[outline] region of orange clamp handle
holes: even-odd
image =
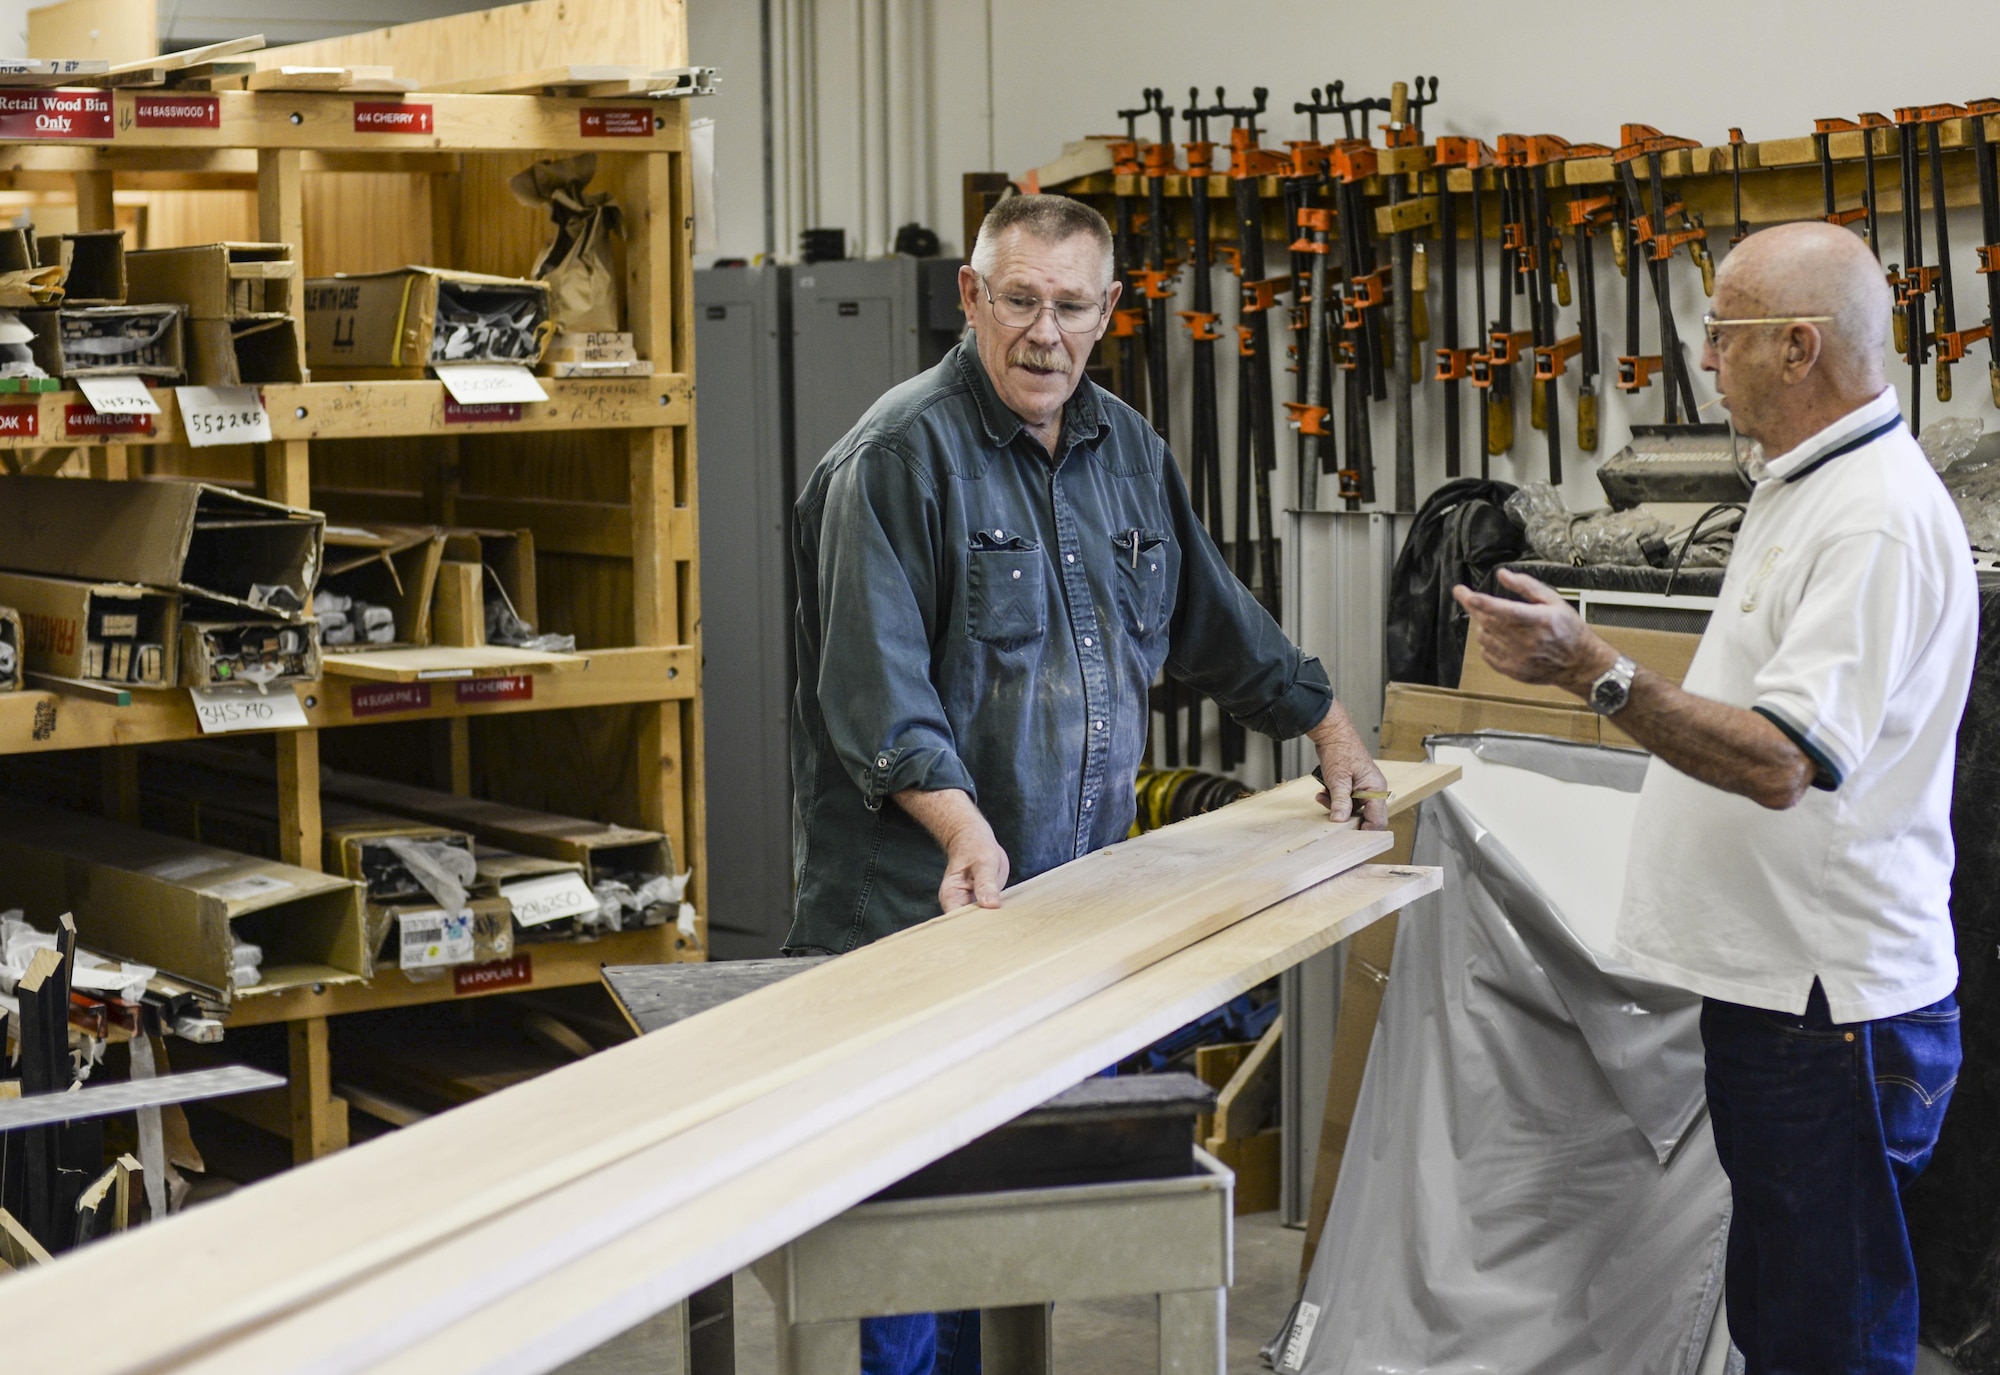
[[[1490,388],[1493,382],[1493,359],[1491,353],[1482,351],[1469,354],[1469,379],[1473,388],[1482,390]]]
[[[1246,357],[1256,357],[1255,340],[1255,329],[1250,326],[1239,325],[1235,328],[1238,336],[1238,347],[1240,355]]]
[[[1171,299],[1175,293],[1173,287],[1176,280],[1176,273],[1169,269],[1147,269],[1134,269],[1132,275],[1146,297],[1153,300]]]
[[[1353,341],[1343,339],[1338,341],[1335,353],[1335,363],[1341,369],[1347,371],[1356,371],[1359,365],[1359,357],[1356,345]]]
[[[1186,156],[1186,172],[1189,177],[1204,177],[1212,175],[1214,166],[1214,150],[1216,146],[1213,142],[1188,142],[1182,146]]]
[[[1897,304],[1908,305],[1912,299],[1928,295],[1935,291],[1939,280],[1939,269],[1934,266],[1906,268],[1895,283]]]
[[[1145,146],[1142,153],[1144,173],[1148,178],[1159,178],[1164,177],[1178,170],[1174,160],[1174,148],[1172,144],[1151,143]]]
[[[1293,425],[1302,434],[1324,436],[1332,433],[1324,426],[1331,413],[1328,408],[1299,402],[1288,401],[1283,403]]]
[[[1286,156],[1263,149],[1256,144],[1252,130],[1248,128],[1231,129],[1231,156],[1228,174],[1233,181],[1264,175],[1282,175],[1290,171],[1291,161]]]
[[[1111,323],[1107,332],[1110,337],[1122,339],[1136,337],[1144,326],[1144,311],[1138,307],[1113,310]]]
[[[1992,337],[1992,328],[1990,324],[1973,329],[1949,332],[1939,332],[1935,337],[1937,352],[1937,361],[1945,363],[1956,363],[1964,358],[1967,348],[1970,344]]]
[[[1433,380],[1441,382],[1455,382],[1469,378],[1474,351],[1470,349],[1438,348],[1435,352],[1436,362]]]
[[[1489,352],[1492,366],[1511,366],[1522,360],[1524,347],[1531,344],[1532,330],[1504,331],[1497,327],[1491,330],[1489,341]]]
[[[1328,165],[1330,173],[1346,184],[1375,175],[1378,169],[1377,153],[1373,146],[1365,140],[1343,140],[1334,145],[1329,155]]]
[[[1838,226],[1845,226],[1864,219],[1867,213],[1866,207],[1855,207],[1844,210],[1838,210],[1824,216],[1825,222]]]
[[[1111,143],[1109,149],[1114,162],[1113,171],[1115,175],[1141,175],[1144,169],[1139,156],[1139,144],[1134,141],[1119,140]]]
[[[1976,273],[1983,274],[2000,271],[2000,244],[1978,245],[1975,250],[1980,264]]]
[[[1179,311],[1178,316],[1185,321],[1192,340],[1199,342],[1208,342],[1220,339],[1222,335],[1217,326],[1220,318],[1219,314],[1213,312]]]
[[[1568,222],[1573,227],[1609,224],[1615,217],[1617,198],[1613,196],[1596,197],[1577,197],[1568,202]]]
[[[1580,354],[1582,347],[1582,336],[1577,334],[1558,341],[1551,345],[1535,347],[1534,352],[1534,378],[1538,381],[1550,381],[1564,374],[1569,359]]]
[[[1621,356],[1617,359],[1618,369],[1617,388],[1622,391],[1633,392],[1644,389],[1651,384],[1654,374],[1661,369],[1662,359],[1661,355],[1641,355],[1637,356]]]
[[[1288,274],[1255,281],[1249,281],[1242,284],[1243,293],[1241,311],[1246,314],[1266,312],[1275,306],[1277,296],[1290,292],[1293,282]]]
[[[1305,231],[1329,234],[1333,231],[1335,220],[1335,213],[1331,208],[1313,207],[1302,207],[1298,212],[1297,227]]]
[[[1229,273],[1240,277],[1242,270],[1240,245],[1231,244],[1214,244],[1212,248],[1212,257],[1221,263]]]

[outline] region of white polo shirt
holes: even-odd
[[[1686,691],[1767,716],[1818,765],[1818,778],[1798,805],[1779,812],[1697,781],[1654,758],[1648,770],[1637,813],[1617,942],[1621,955],[1642,974],[1722,1000],[1799,1015],[1819,978],[1834,1022],[1873,1020],[1925,1006],[1955,989],[1957,974],[1949,901],[1954,855],[1950,824],[1955,740],[1972,673],[1977,633],[1977,600],[1968,538],[1956,509],[1899,415],[1890,389],[1769,464],[1748,504],[1713,616],[1685,679]]]

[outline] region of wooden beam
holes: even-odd
[[[39,1339],[22,1317],[70,1302],[67,1285],[126,1295],[126,1320],[91,1344],[94,1368],[120,1372],[205,1346],[290,1310],[307,1322],[326,1318],[314,1301],[337,1292],[349,1325],[332,1344],[286,1344],[276,1370],[308,1351],[323,1356],[355,1339],[354,1314],[394,1321],[354,1296],[416,1253],[472,1226],[545,1215],[537,1201],[559,1198],[572,1225],[596,1226],[609,1189],[620,1227],[633,1227],[700,1201],[782,1152],[807,1147],[839,1123],[872,1117],[877,1104],[987,1052],[1019,1043],[1037,1026],[1258,913],[1348,870],[1388,844],[1389,836],[1328,825],[1309,778],[1105,850],[1015,886],[1001,910],[961,909],[683,1023],[370,1144],[369,1148],[264,1183],[256,1206],[189,1212],[168,1226],[146,1229],[46,1284],[21,1276],[0,1289],[0,1322],[27,1344],[11,1354],[32,1364]],[[1101,1037],[1057,1074],[1043,1043],[1023,1106],[1100,1065]],[[475,1274],[447,1266],[416,1284],[396,1306],[429,1301],[435,1282],[478,1292]],[[1399,905],[1435,877],[1405,870],[1376,895]],[[1441,785],[1453,770],[1401,769],[1405,793]],[[791,1212],[745,1244],[779,1244],[800,1215]],[[524,1284],[564,1260],[557,1246],[517,1273]],[[672,1082],[671,1103],[630,1091],[631,1083]],[[1121,1002],[1104,1035],[1116,1040],[1136,1020]],[[1235,975],[1228,967],[1201,978],[1202,998]],[[939,1140],[897,1127],[921,1155]],[[422,1181],[418,1209],[394,1181]],[[256,1369],[272,1356],[261,1355],[214,1368]],[[291,1218],[278,1248],[266,1220]],[[209,1260],[199,1268],[165,1262],[197,1252]],[[1160,1013],[1148,999],[1143,1023]]]

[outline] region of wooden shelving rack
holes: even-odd
[[[517,95],[230,92],[172,97],[204,103],[213,127],[150,128],[137,111],[161,92],[97,92],[113,105],[109,139],[10,137],[0,145],[0,186],[74,185],[81,229],[114,227],[116,189],[255,189],[259,238],[291,243],[300,262],[342,266],[344,243],[308,244],[307,178],[365,174],[368,194],[390,173],[429,183],[402,203],[430,206],[431,263],[522,274],[521,241],[539,232],[534,214],[509,205],[503,177],[538,157],[597,153],[597,183],[622,205],[625,320],[655,377],[543,381],[551,399],[496,418],[461,419],[436,381],[318,382],[263,388],[274,441],[235,449],[185,447],[170,391],[149,434],[72,431],[77,394],[0,397],[35,411],[35,434],[0,433],[0,468],[8,472],[75,470],[80,449],[93,479],[177,474],[241,482],[280,502],[329,510],[332,517],[532,529],[537,542],[542,628],[576,633],[587,671],[535,675],[531,699],[459,704],[447,685],[425,705],[360,718],[351,699],[364,683],[330,675],[299,690],[311,728],[274,733],[285,861],[321,868],[320,756],[367,768],[366,753],[435,761],[430,775],[462,791],[664,831],[695,878],[692,900],[705,912],[692,358],[690,119],[686,101],[564,99]],[[229,1025],[290,1025],[291,1101],[251,1107],[291,1135],[296,1160],[310,1159],[347,1143],[346,1104],[332,1092],[328,1016],[460,997],[451,978],[416,984],[387,969],[368,982],[239,999]],[[137,821],[137,745],[195,738],[198,724],[185,691],[136,693],[129,707],[36,690],[0,695],[0,752],[100,750],[106,815]],[[598,965],[702,958],[705,926],[690,941],[671,925],[579,943],[519,945],[532,972],[495,993],[596,981]],[[423,133],[363,132],[356,106],[422,108]],[[607,105],[646,111],[651,133],[592,136]],[[409,241],[412,230],[393,207],[381,232]]]

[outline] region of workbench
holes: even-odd
[[[1044,1375],[1051,1370],[1052,1305],[1059,1302],[1152,1294],[1159,1300],[1159,1371],[1220,1375],[1225,1312],[1233,1261],[1233,1174],[1192,1143],[1194,1117],[1214,1107],[1214,1092],[1188,1074],[1163,1074],[1086,1080],[763,1258],[752,1268],[775,1302],[782,1375],[851,1375],[860,1362],[860,1318],[900,1313],[979,1309],[983,1366],[989,1375]],[[835,957],[604,968],[604,982],[636,1031],[652,1032]],[[698,1293],[664,1317],[668,1343],[679,1343],[680,1371],[708,1375],[733,1370],[732,1297],[728,1279]]]

